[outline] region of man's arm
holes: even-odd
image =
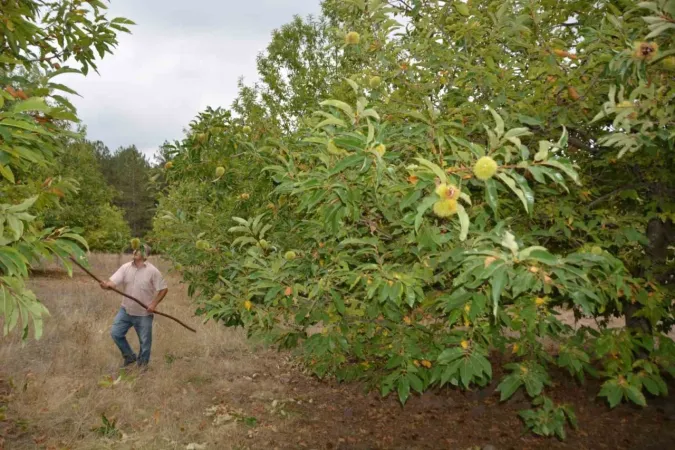
[[[155,297],[151,303],[147,308],[147,312],[154,313],[156,308],[159,304],[164,298],[168,292],[168,288],[164,288],[156,293]]]
[[[160,302],[164,299],[168,291],[168,286],[161,273],[157,269],[152,276],[151,282],[153,286],[157,292],[151,304],[147,308],[147,312],[154,313],[156,308]]]
[[[108,290],[114,288],[123,283],[124,277],[125,265],[123,265],[111,276],[109,280],[100,282],[100,287],[105,290]]]
[[[108,290],[116,287],[116,286],[112,281],[108,280],[106,281],[101,281],[100,283],[100,287],[103,289]]]

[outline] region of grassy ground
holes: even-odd
[[[584,389],[563,380],[552,392],[553,398],[573,400],[582,427],[563,443],[525,435],[516,413],[528,403],[521,396],[502,406],[491,392],[464,393],[448,390],[414,397],[403,410],[394,398],[382,399],[375,394],[364,394],[358,386],[318,382],[293,368],[287,355],[249,347],[241,333],[212,323],[202,325],[193,315],[194,309],[177,277],[168,274],[170,293],[159,309],[199,328],[196,335],[161,317],[156,318],[150,371],[118,379],[120,356],[109,335],[109,327],[121,301],[117,294],[102,291],[95,282],[80,273],[72,279],[54,268],[46,267],[30,283],[52,313],[45,325],[45,336],[38,342],[21,343],[15,333],[0,341],[0,449],[216,449],[332,448],[349,449],[391,448],[478,448],[490,444],[499,449],[546,448],[666,448],[675,441],[673,427],[668,425],[666,411],[657,405],[643,410],[625,405],[612,411],[593,398],[597,385]],[[95,273],[107,277],[126,259],[108,255],[93,255],[90,261]],[[137,348],[135,332],[129,332],[130,343]]]

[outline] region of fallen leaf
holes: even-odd
[[[186,450],[202,450],[206,448],[206,444],[190,443],[186,445]]]

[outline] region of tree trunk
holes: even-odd
[[[647,257],[648,263],[641,268],[640,273],[641,277],[649,276],[659,283],[668,283],[668,274],[666,269],[666,265],[668,252],[668,246],[675,243],[675,225],[670,219],[665,222],[657,218],[652,218],[648,224],[646,234],[648,241],[645,251]],[[626,301],[625,308],[625,326],[633,331],[651,333],[651,326],[648,320],[644,318],[634,316],[638,309],[638,305]]]

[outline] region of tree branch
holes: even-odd
[[[168,314],[160,312],[155,310],[154,313],[168,318],[178,323],[187,329],[191,331],[196,333],[196,330],[187,325],[178,319]],[[100,283],[102,281],[91,272],[80,264],[76,259],[71,256],[70,260],[88,274],[92,278]],[[135,302],[144,308],[148,307],[135,298],[112,287],[111,290]]]
[[[607,199],[623,191],[627,190],[634,189],[644,186],[642,182],[641,184],[634,184],[626,186],[623,186],[612,191],[607,194],[601,196],[589,203],[588,208],[590,209]]]

